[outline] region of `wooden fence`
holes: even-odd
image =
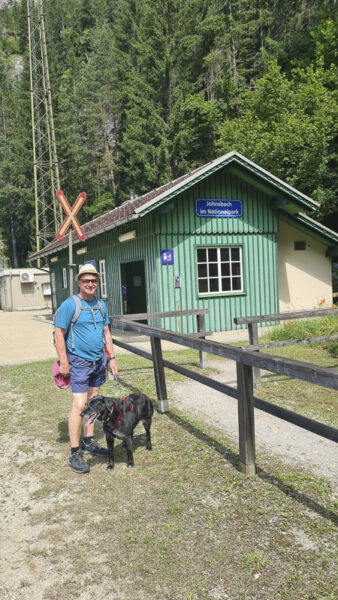
[[[330,316],[338,314],[338,309],[316,309],[318,310],[289,312],[265,316],[245,317],[235,317],[233,322],[237,325],[247,325],[250,345],[244,348],[251,350],[258,351],[262,349],[274,348],[292,345],[297,345],[329,341],[338,340],[338,335],[312,337],[308,338],[286,340],[261,344],[259,343],[258,332],[258,323],[287,321],[291,321],[299,319],[309,319],[317,317]],[[257,388],[261,380],[261,374],[260,369],[254,367],[254,386]]]
[[[114,344],[152,361],[154,370],[159,412],[163,413],[169,410],[164,367],[171,369],[216,390],[220,391],[238,400],[239,454],[240,466],[246,474],[255,475],[255,434],[254,407],[285,420],[328,439],[338,442],[338,430],[255,397],[253,393],[253,368],[262,369],[336,390],[338,390],[338,371],[294,360],[278,357],[268,354],[260,354],[253,350],[240,348],[200,338],[196,335],[178,333],[136,322],[135,317],[139,320],[169,316],[168,313],[146,313],[138,315],[118,316],[109,317],[113,328],[131,330],[150,337],[151,353],[114,338]],[[237,390],[227,385],[164,359],[162,353],[161,340],[165,340],[206,353],[206,352],[235,361],[237,372]],[[179,317],[198,313],[200,311],[178,311],[169,315]]]

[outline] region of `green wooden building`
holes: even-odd
[[[110,315],[127,313],[156,312],[202,308],[210,308],[210,313],[206,318],[206,330],[217,331],[234,329],[234,317],[271,314],[291,310],[314,308],[323,298],[328,306],[332,301],[331,257],[338,255],[338,235],[305,215],[319,208],[314,201],[236,152],[231,152],[181,177],[126,203],[82,226],[87,239],[81,243],[73,234],[73,250],[74,276],[79,265],[94,259],[102,275],[100,294],[106,301]],[[45,259],[50,269],[54,311],[69,294],[68,238],[65,236],[31,256],[30,261]],[[181,325],[183,332],[196,332],[196,320],[192,317],[181,322],[176,318],[168,318],[161,322],[161,326],[178,331]]]

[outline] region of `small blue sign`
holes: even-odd
[[[227,218],[237,218],[242,216],[242,203],[240,200],[224,199],[197,199],[195,207],[196,215],[200,217]]]
[[[174,264],[174,257],[173,250],[161,250],[161,264],[165,265],[166,264]]]
[[[122,284],[122,295],[126,295],[127,293],[127,286],[126,284]]]

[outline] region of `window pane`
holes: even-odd
[[[233,290],[237,290],[235,291],[241,290],[241,279],[240,277],[236,277],[232,279],[233,285]]]
[[[241,273],[240,267],[240,263],[232,263],[232,275],[240,275]]]
[[[199,280],[199,292],[202,293],[207,293],[208,291],[208,287],[207,280],[205,279],[201,279],[203,280]]]
[[[231,256],[233,261],[239,261],[240,259],[240,253],[239,248],[232,248],[231,251]]]
[[[201,264],[203,265],[198,265],[198,277],[207,277],[207,265],[205,264]]]
[[[230,282],[230,278],[222,278],[222,291],[230,291],[231,289]]]
[[[216,280],[216,278],[214,279],[210,279],[210,292],[217,292],[219,291],[218,282],[218,277]]]
[[[198,249],[197,252],[197,261],[200,262],[206,262],[206,249]]]
[[[217,263],[215,264],[209,264],[209,276],[212,277],[217,277],[218,275],[218,267]]]
[[[224,276],[230,276],[230,264],[228,263],[223,263],[221,266],[221,275]]]
[[[209,249],[208,250],[208,258],[209,262],[217,262],[217,249],[215,248],[211,248]]]
[[[221,261],[229,261],[229,248],[221,248]]]

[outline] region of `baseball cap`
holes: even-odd
[[[69,375],[65,376],[64,375],[60,373],[60,363],[61,362],[57,361],[52,364],[52,372],[55,382],[58,387],[62,389],[66,389],[69,388],[70,384],[70,379]]]
[[[91,263],[85,263],[85,264],[81,266],[78,273],[75,277],[75,280],[78,281],[79,277],[80,277],[84,274],[91,274],[95,275],[99,278],[101,277],[100,273],[97,271],[95,266]]]

